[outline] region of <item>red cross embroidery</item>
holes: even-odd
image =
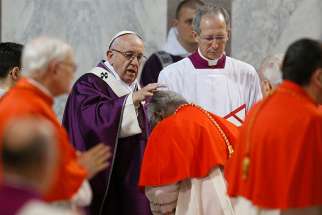
[[[231,112],[225,116],[223,117],[226,119],[230,118],[231,117],[235,118],[237,120],[241,123],[243,123],[243,119],[241,119],[241,118],[237,116],[237,112],[238,113],[243,110],[244,110],[246,114],[246,104],[244,104],[242,105]]]

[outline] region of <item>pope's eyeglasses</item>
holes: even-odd
[[[143,54],[139,53],[138,54],[131,51],[122,52],[122,51],[114,49],[111,49],[109,50],[114,51],[121,54],[122,55],[128,60],[132,61],[135,57],[140,64],[143,60],[147,59],[146,58]]]

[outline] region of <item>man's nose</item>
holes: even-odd
[[[213,39],[211,45],[212,48],[217,49],[218,47],[218,41],[215,39]]]
[[[139,62],[138,56],[132,56],[131,63],[136,65],[140,65],[140,60]]]

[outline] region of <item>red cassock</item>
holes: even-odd
[[[22,79],[6,94],[0,99],[0,139],[3,134],[4,128],[9,121],[17,117],[31,116],[40,117],[49,120],[55,128],[56,134],[58,138],[58,142],[57,143],[59,155],[57,169],[53,183],[49,191],[45,196],[45,199],[49,201],[60,200],[65,200],[71,198],[81,186],[87,174],[84,168],[78,164],[75,151],[70,143],[69,144],[67,133],[58,120],[52,108],[53,103],[53,99],[33,85],[26,79]]]
[[[182,180],[192,178],[198,178],[207,176],[214,167],[223,167],[228,159],[229,155],[227,144],[234,145],[238,131],[236,126],[224,119],[205,111],[194,105],[190,104],[177,109],[176,113],[159,122],[152,132],[149,138],[141,168],[141,172],[139,186],[160,186],[169,184],[173,184]],[[210,120],[210,117],[215,120],[220,129]],[[226,142],[224,136],[228,137]]]
[[[279,209],[300,208],[308,207],[316,205],[322,205],[322,114],[318,111],[318,106],[301,87],[289,81],[284,81],[273,94],[255,106],[250,112],[241,130],[240,138],[235,151],[235,156],[229,160],[225,170],[225,175],[228,181],[228,193],[232,196],[242,196],[251,201],[254,205],[265,208]]]

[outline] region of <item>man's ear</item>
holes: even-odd
[[[192,35],[193,37],[196,42],[199,43],[200,41],[200,37],[198,33],[194,31],[193,30]]]
[[[179,21],[176,19],[172,19],[171,24],[171,26],[176,27],[177,26]]]
[[[19,79],[20,75],[21,72],[19,67],[15,67],[9,72],[11,73],[9,73],[13,81],[17,81]]]
[[[322,68],[318,68],[314,73],[312,77],[313,81],[314,84],[319,87],[322,88]]]
[[[227,42],[231,37],[231,30],[229,29],[227,29]]]
[[[263,90],[265,95],[270,95],[272,93],[273,89],[272,85],[271,84],[268,80],[264,80],[263,82],[262,80]]]
[[[106,54],[106,58],[109,59],[111,59],[112,55],[113,57],[113,52],[109,50],[107,50]]]
[[[59,63],[56,61],[53,61],[49,62],[47,67],[47,71],[50,75],[54,75],[57,74],[58,70]]]

